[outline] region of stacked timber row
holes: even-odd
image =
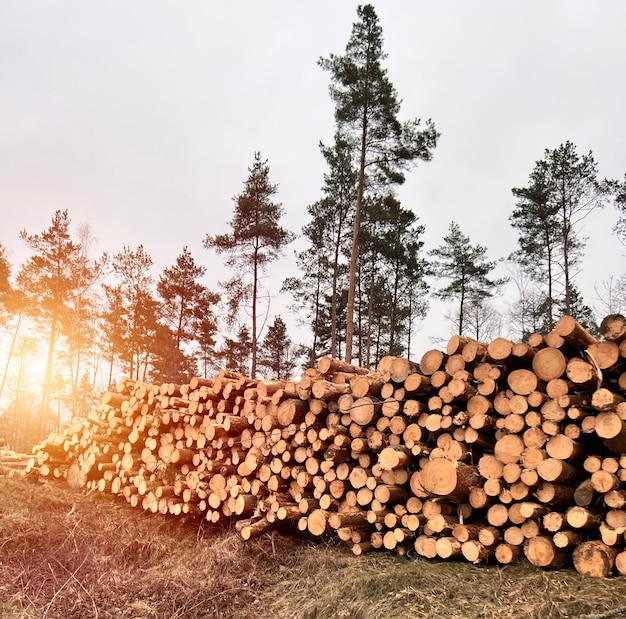
[[[602,342],[593,337],[574,319],[566,315],[546,337],[534,333],[525,344],[497,338],[487,344],[453,335],[444,351],[428,350],[417,364],[398,357],[384,357],[375,372],[326,357],[295,382],[257,381],[224,370],[212,379],[193,378],[188,385],[152,385],[126,380],[102,397],[102,404],[85,419],[76,419],[67,431],[35,446],[29,468],[46,477],[66,478],[75,485],[121,495],[132,505],[153,512],[194,515],[213,522],[230,517],[245,540],[286,521],[316,536],[334,534],[347,543],[355,554],[381,548],[433,558],[460,558],[475,563],[487,561],[509,564],[525,556],[535,566],[550,568],[573,563],[579,572],[591,575],[626,574],[626,318],[612,314],[601,324]]]
[[[25,474],[29,459],[27,454],[18,453],[12,450],[6,448],[5,441],[1,436],[0,438],[0,476],[5,476],[10,477],[17,476],[21,476]]]

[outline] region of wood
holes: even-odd
[[[528,369],[522,368],[514,370],[508,374],[507,383],[513,392],[520,395],[528,395],[537,389],[538,385],[538,378],[536,373]]]
[[[598,540],[592,540],[580,543],[574,550],[572,557],[574,566],[579,573],[586,576],[607,578],[613,571],[618,550],[609,546]]]
[[[563,337],[566,342],[579,350],[584,350],[597,343],[596,338],[591,335],[576,319],[571,316],[562,316],[557,322],[555,326],[555,330],[558,335]]]
[[[446,355],[441,351],[434,349],[424,352],[419,364],[420,373],[426,376],[431,376],[436,371],[440,369],[445,363]]]
[[[533,358],[532,363],[532,369],[538,378],[546,382],[560,378],[565,374],[567,367],[567,361],[565,356],[559,349],[547,347],[538,351]]]
[[[599,413],[596,417],[594,429],[596,434],[600,437],[605,445],[612,451],[617,454],[626,453],[626,423],[621,419],[617,413],[610,411]]]
[[[626,318],[620,314],[611,314],[604,317],[600,324],[599,330],[602,336],[609,341],[620,342],[626,335]]]
[[[540,535],[527,540],[524,545],[524,553],[529,562],[536,566],[544,568],[552,568],[559,567],[566,563],[568,555],[564,550],[556,547],[552,538]]]
[[[612,571],[626,570],[626,557],[620,558],[626,524],[626,412],[626,338],[594,342],[573,322],[564,319],[554,332],[518,343],[499,337],[486,345],[460,335],[450,338],[445,352],[429,351],[418,364],[393,356],[382,358],[376,371],[325,358],[295,381],[255,381],[235,372],[222,371],[215,377],[192,380],[187,384],[122,381],[103,395],[97,408],[63,432],[37,444],[25,468],[41,478],[64,479],[88,491],[111,492],[148,512],[199,517],[213,523],[234,518],[236,528],[246,540],[287,521],[314,536],[334,535],[357,554],[385,547],[401,554],[412,547],[422,556],[513,563],[523,553],[547,568],[569,562],[573,552],[591,540],[616,550]],[[0,475],[18,461],[0,447]],[[603,546],[586,549],[595,557],[603,554]]]
[[[441,457],[427,462],[422,469],[420,478],[422,487],[429,493],[436,496],[449,496],[461,501],[468,498],[471,488],[480,484],[480,475],[475,467],[459,462],[451,462]]]
[[[489,549],[481,544],[480,541],[473,540],[469,540],[463,543],[461,549],[462,554],[466,560],[474,564],[482,563],[487,561],[491,554]]]

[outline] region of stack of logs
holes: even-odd
[[[0,476],[15,477],[24,475],[29,461],[29,456],[6,448],[6,443],[4,438],[0,437]]]
[[[432,558],[463,558],[474,563],[489,561],[507,565],[525,556],[533,565],[548,568],[571,564],[582,574],[605,576],[626,571],[626,318],[613,314],[602,321],[600,342],[571,317],[562,317],[551,334],[532,334],[525,344],[498,337],[487,344],[456,335],[449,340],[445,351],[428,350],[417,364],[399,357],[384,357],[374,371],[325,357],[297,381],[258,381],[224,370],[212,379],[194,378],[186,385],[164,384],[158,386],[127,380],[103,395],[100,407],[83,419],[75,419],[66,431],[36,445],[28,468],[46,477],[65,478],[74,485],[122,496],[132,505],[153,512],[200,517],[212,522],[233,518],[240,535],[247,540],[285,521],[316,536],[335,534],[357,554],[380,548]]]

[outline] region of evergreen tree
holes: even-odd
[[[206,268],[196,264],[193,257],[185,245],[181,254],[177,257],[175,265],[164,270],[157,283],[157,291],[162,300],[164,320],[172,330],[174,334],[176,348],[180,349],[182,344],[195,338],[194,327],[199,305],[209,303],[214,304],[219,301],[219,296],[213,293],[209,293],[208,289],[198,281],[206,272]]]
[[[162,302],[163,321],[170,329],[174,337],[173,346],[179,354],[171,356],[180,360],[182,366],[179,368],[169,365],[172,377],[180,375],[184,367],[188,367],[189,363],[182,346],[191,342],[198,342],[202,336],[201,329],[206,336],[206,329],[209,322],[214,323],[212,308],[219,300],[219,296],[211,291],[198,280],[206,273],[206,268],[196,264],[188,248],[184,247],[182,252],[177,258],[175,265],[164,270],[157,283],[157,291]]]
[[[448,285],[436,291],[435,295],[444,300],[456,300],[458,304],[458,311],[457,330],[460,335],[464,334],[466,326],[466,314],[468,310],[468,305],[480,303],[493,296],[498,289],[505,283],[507,279],[489,279],[488,276],[498,263],[486,259],[486,247],[479,245],[471,246],[469,237],[462,234],[458,224],[451,222],[448,233],[443,239],[443,244],[428,253],[438,260],[433,265],[433,272],[436,276],[451,280]]]
[[[223,284],[228,298],[229,316],[231,324],[236,320],[238,310],[242,304],[249,303],[251,318],[251,376],[256,377],[257,351],[259,340],[258,314],[261,291],[261,279],[268,263],[278,258],[283,248],[294,239],[293,234],[278,224],[284,210],[280,204],[273,202],[273,198],[277,192],[277,186],[270,183],[268,162],[257,151],[242,193],[236,196],[234,216],[229,223],[232,230],[231,234],[205,235],[204,246],[228,255],[225,265],[236,271],[233,278]]]
[[[151,355],[150,380],[155,383],[173,382],[180,384],[187,383],[196,373],[196,359],[177,346],[177,334],[169,326],[157,323],[150,351]]]
[[[105,299],[105,305],[100,320],[101,340],[103,349],[102,353],[109,366],[107,385],[112,385],[116,364],[121,362],[127,336],[130,330],[130,317],[126,311],[123,290],[123,286],[104,284],[103,288]]]
[[[8,260],[5,247],[0,242],[0,312],[6,311],[12,289],[10,282],[11,266]]]
[[[295,301],[289,307],[296,311],[300,324],[310,327],[312,331],[312,343],[308,349],[308,363],[312,368],[316,363],[318,358],[325,352],[327,341],[326,332],[330,323],[329,313],[326,309],[329,288],[328,275],[330,267],[325,239],[326,223],[322,217],[313,217],[311,221],[302,228],[303,236],[310,244],[308,248],[296,253],[297,264],[302,274],[300,278],[291,276],[285,279],[283,283],[282,290],[290,293]],[[315,212],[317,205],[312,205],[306,208],[310,213]]]
[[[391,194],[368,202],[364,211],[362,242],[362,259],[359,271],[363,296],[359,303],[361,322],[359,350],[364,352],[364,357],[359,356],[360,363],[369,366],[377,362],[382,355],[400,355],[408,353],[408,336],[411,321],[426,314],[427,304],[424,299],[428,291],[426,280],[427,262],[419,256],[423,246],[421,238],[425,228],[417,223],[417,218],[413,212],[403,208],[398,200]]]
[[[604,186],[608,193],[613,193],[615,205],[617,207],[619,215],[618,217],[618,221],[615,227],[615,231],[622,243],[626,243],[626,174],[622,182],[616,181],[610,181],[605,183]]]
[[[335,104],[335,118],[338,130],[352,146],[357,179],[350,262],[348,291],[345,359],[352,362],[359,237],[364,199],[369,192],[385,185],[396,185],[404,182],[404,173],[417,159],[430,160],[439,135],[430,119],[422,129],[420,119],[401,123],[398,119],[400,104],[397,94],[382,65],[386,55],[383,50],[382,30],[373,6],[368,4],[357,8],[358,21],[353,24],[352,31],[343,56],[330,55],[327,59],[319,59],[320,66],[331,74],[330,95]]]
[[[100,283],[105,275],[108,262],[108,257],[106,252],[96,259],[91,258],[91,249],[96,244],[89,225],[83,225],[79,227],[77,236],[85,263],[91,264],[89,274],[85,276],[85,285],[76,291],[69,303],[61,324],[61,332],[67,341],[66,362],[68,367],[70,395],[66,400],[73,416],[82,416],[88,411],[83,406],[84,399],[81,393],[81,374],[91,371],[95,374],[90,353],[95,345],[97,337],[99,312],[101,312]]]
[[[259,365],[267,369],[267,378],[272,378],[284,380],[288,380],[291,376],[297,364],[296,348],[290,339],[287,334],[287,328],[285,323],[280,316],[277,316],[272,324],[268,329],[259,352]]]
[[[245,324],[240,324],[236,339],[224,337],[224,345],[217,355],[221,363],[224,368],[242,374],[246,376],[250,376],[250,365],[252,346],[249,330]]]
[[[94,265],[88,261],[81,245],[73,240],[70,233],[70,219],[67,210],[55,212],[50,226],[41,234],[28,234],[24,229],[20,234],[20,238],[34,253],[21,268],[17,276],[18,286],[29,298],[34,318],[42,320],[46,324],[48,339],[46,366],[39,411],[40,432],[45,433],[49,417],[49,407],[55,354],[58,339],[72,302],[94,282]]]
[[[150,272],[153,261],[140,244],[135,251],[124,245],[122,250],[113,257],[112,266],[119,283],[115,286],[108,285],[104,287],[110,305],[104,317],[108,327],[108,331],[116,344],[120,359],[130,377],[139,380],[147,380],[150,370],[158,320],[161,316],[159,305],[154,295],[154,281]]]
[[[198,350],[197,355],[197,359],[201,376],[207,378],[212,371],[217,368],[215,347],[216,343],[217,326],[214,314],[208,305],[201,305],[200,309],[206,308],[208,310],[202,315],[198,316],[196,329]]]
[[[599,329],[599,325],[596,321],[593,311],[589,306],[585,304],[582,295],[576,286],[571,286],[569,301],[569,307],[566,311],[565,305],[561,308],[562,314],[567,314],[572,316],[594,335],[599,337],[600,333]]]
[[[329,354],[333,357],[339,357],[340,335],[345,323],[346,258],[349,254],[351,218],[354,207],[356,184],[356,175],[351,162],[352,146],[337,132],[333,147],[319,145],[329,170],[324,174],[323,198],[306,208],[311,220],[303,228],[303,237],[310,243],[307,249],[297,254],[297,263],[303,274],[300,279],[293,277],[285,280],[284,289],[292,293],[297,304],[306,312],[307,322],[313,329],[313,341],[309,362],[312,367],[322,354]]]
[[[512,226],[519,231],[519,249],[511,255],[510,259],[517,263],[536,281],[541,283],[546,289],[545,309],[547,313],[546,331],[552,330],[555,323],[554,309],[556,302],[555,287],[557,279],[557,267],[559,256],[559,246],[557,208],[550,199],[550,190],[543,166],[537,166],[530,175],[528,188],[513,188],[513,194],[518,198],[516,206],[509,219]]]
[[[340,304],[342,296],[342,288],[348,283],[344,281],[348,271],[344,260],[349,253],[350,230],[352,223],[356,198],[356,185],[357,175],[352,164],[352,144],[338,131],[335,136],[334,146],[331,148],[321,145],[322,153],[329,168],[324,177],[324,198],[318,203],[319,208],[311,213],[316,217],[324,230],[326,253],[330,252],[330,272],[331,276],[330,291],[330,356],[337,358],[339,345],[340,317],[344,311]]]
[[[598,180],[596,163],[591,152],[580,157],[572,143],[568,141],[554,150],[546,149],[544,159],[536,162],[526,188],[514,188],[513,193],[519,199],[510,219],[512,225],[520,231],[519,250],[511,256],[532,273],[535,278],[547,287],[548,328],[552,328],[555,321],[555,309],[570,315],[574,310],[575,278],[576,268],[584,254],[585,240],[580,234],[580,226],[593,210],[602,207],[609,190],[608,184]]]

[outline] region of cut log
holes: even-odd
[[[572,556],[575,569],[581,574],[586,576],[607,578],[613,571],[618,550],[609,546],[598,540],[590,540],[592,541],[583,542],[576,547]]]
[[[444,365],[447,356],[441,351],[434,349],[432,349],[423,354],[419,364],[420,372],[426,376],[430,376]]]
[[[524,553],[529,562],[536,566],[544,568],[553,568],[560,567],[566,563],[569,557],[568,553],[562,549],[556,547],[552,538],[540,535],[527,540],[524,545]]]
[[[471,488],[480,484],[480,475],[475,467],[461,462],[452,462],[442,458],[436,458],[427,462],[423,467],[420,473],[421,486],[429,493],[436,496],[448,496],[460,501],[465,501],[469,496]]]
[[[578,357],[575,357],[568,360],[566,372],[567,377],[572,383],[576,384],[578,389],[585,389],[590,388],[599,383],[599,378],[595,367],[590,363]]]
[[[507,375],[507,383],[513,392],[520,395],[527,395],[538,389],[538,378],[536,373],[528,369],[522,368],[514,370]]]
[[[566,315],[560,318],[555,325],[555,330],[557,334],[564,338],[567,343],[579,350],[585,350],[590,346],[597,343],[597,339],[590,334],[575,318]]]
[[[375,418],[381,414],[381,407],[380,402],[373,398],[369,397],[363,397],[356,399],[350,408],[350,417],[353,422],[361,426],[369,426]]]
[[[610,411],[602,412],[597,415],[594,428],[596,433],[602,440],[605,445],[612,451],[617,454],[626,453],[626,423],[621,419],[617,413]]]
[[[560,378],[565,374],[567,367],[567,361],[565,356],[559,349],[548,347],[538,351],[533,358],[532,363],[532,369],[538,378],[546,382]]]
[[[488,560],[492,553],[489,548],[483,545],[480,541],[474,540],[468,540],[462,544],[461,551],[465,559],[470,562],[476,564],[485,562]]]
[[[524,451],[525,447],[523,440],[519,435],[513,434],[507,434],[498,439],[494,448],[494,455],[498,460],[504,464],[512,463],[516,463],[520,461],[522,452]]]
[[[603,318],[599,328],[601,335],[607,340],[617,342],[623,340],[626,335],[626,318],[620,314],[610,314]]]
[[[519,560],[521,552],[519,545],[513,545],[509,543],[503,543],[496,546],[494,555],[496,560],[503,565],[507,565],[515,563]]]

